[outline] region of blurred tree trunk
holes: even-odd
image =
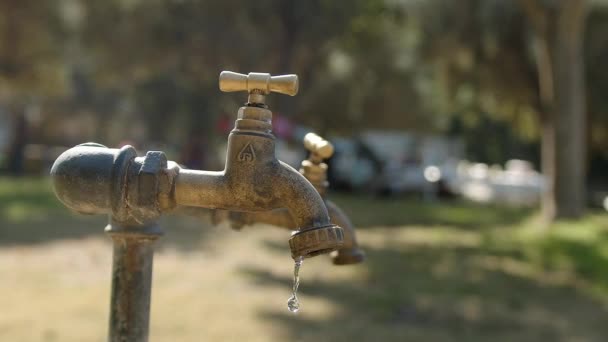
[[[295,0],[284,0],[279,2],[279,17],[281,21],[283,30],[283,38],[280,43],[279,52],[279,69],[277,72],[281,74],[287,74],[296,73],[293,69],[294,51],[296,47],[296,39],[298,32],[298,20],[296,10],[296,5]],[[278,105],[277,110],[282,114],[294,118],[294,107],[295,109],[294,99],[284,96],[278,96],[277,101]]]
[[[555,100],[556,110],[556,139],[557,153],[556,197],[557,217],[574,218],[579,217],[584,213],[586,198],[586,127],[586,105],[583,52],[583,42],[586,13],[586,0],[568,0],[562,2],[562,7],[558,14],[556,28],[555,61],[556,68],[554,73],[556,82]]]
[[[578,218],[584,213],[586,198],[586,116],[584,72],[582,44],[586,17],[586,0],[563,0],[551,2],[545,2],[537,0],[519,0],[535,33],[535,50],[541,108],[541,115],[540,119],[542,136],[541,149],[543,172],[547,178],[547,189],[542,198],[542,216],[549,222],[557,218]]]
[[[14,111],[13,116],[12,129],[11,131],[12,135],[9,143],[9,147],[7,153],[7,164],[6,166],[9,173],[14,176],[22,176],[25,170],[25,148],[28,141],[28,127],[26,117],[22,109],[20,108]]]

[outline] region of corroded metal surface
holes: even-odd
[[[333,263],[337,265],[347,265],[360,263],[365,260],[365,253],[359,246],[357,240],[354,226],[346,214],[335,204],[327,199],[326,204],[329,211],[332,223],[336,224],[343,228],[344,236],[344,242],[341,248],[331,253]]]
[[[148,340],[151,289],[154,243],[161,234],[159,226],[153,223],[148,225],[137,227],[126,226],[117,222],[112,222],[105,230],[111,236],[113,243],[112,283],[108,342],[144,342]]]
[[[134,147],[127,146],[115,150],[95,143],[79,145],[63,153],[54,163],[51,173],[55,194],[69,208],[83,214],[109,214],[112,222],[107,230],[114,242],[114,255],[110,328],[110,341],[147,341],[153,250],[152,243],[161,235],[156,221],[162,214],[179,206],[192,206],[240,211],[263,211],[286,207],[298,229],[290,240],[291,254],[294,259],[328,253],[341,247],[344,238],[341,227],[331,224],[324,201],[311,183],[297,171],[275,158],[275,139],[272,133],[272,114],[264,103],[265,96],[273,91],[294,96],[299,88],[296,75],[272,76],[260,73],[238,74],[224,71],[220,76],[220,88],[225,91],[245,91],[249,93],[248,103],[239,109],[235,127],[228,139],[227,159],[224,171],[216,172],[182,169],[174,162],[168,161],[162,152],[154,151],[148,152],[145,157],[137,157]]]
[[[275,139],[272,133],[272,114],[263,103],[250,103],[239,109],[235,127],[228,137],[227,157],[224,171],[217,172],[181,169],[174,162],[168,162],[162,152],[148,152],[145,157],[136,157],[134,149],[128,146],[118,149],[110,149],[94,144],[81,145],[64,152],[56,161],[51,172],[56,193],[62,202],[71,209],[83,213],[111,213],[114,218],[124,222],[130,220],[143,224],[154,220],[164,212],[179,205],[242,211],[264,211],[276,208],[287,208],[299,230],[291,239],[309,241],[306,248],[299,248],[303,242],[291,243],[293,257],[308,257],[337,249],[343,243],[339,228],[332,225],[325,205],[320,195],[307,179],[294,169],[275,158]],[[237,80],[229,82],[231,91],[244,90],[254,93],[266,94],[272,90],[293,94],[297,91],[297,77],[287,77],[274,79],[268,75],[252,73],[248,76],[240,75]],[[314,236],[330,240],[318,240],[317,248]],[[315,234],[304,234],[308,230],[314,230]]]
[[[308,133],[304,139],[304,145],[310,153],[309,158],[303,161],[300,171],[315,187],[321,195],[325,195],[328,186],[327,177],[327,165],[324,160],[331,157],[334,151],[333,145],[326,140],[313,133]],[[341,227],[343,231],[343,245],[331,254],[333,263],[337,265],[345,265],[363,262],[365,258],[365,254],[358,246],[354,227],[347,215],[333,202],[326,199],[325,203],[330,215],[331,222]],[[264,223],[292,230],[298,229],[298,225],[287,210],[283,209],[261,212],[230,212],[216,211],[213,218],[218,222],[229,220],[233,228],[237,229],[257,223]],[[311,236],[311,243],[320,238],[317,236]],[[307,241],[302,235],[302,245],[306,245]],[[326,239],[332,240],[331,236]]]
[[[342,228],[343,238],[343,243],[339,249],[331,253],[331,257],[334,264],[339,265],[347,265],[360,263],[365,260],[365,254],[358,245],[354,226],[348,217],[335,203],[330,200],[325,200],[326,206],[329,212],[331,222]],[[234,229],[238,229],[258,223],[266,224],[289,230],[294,230],[298,228],[287,209],[276,209],[276,210],[261,212],[230,212],[218,210],[213,213],[215,222],[219,223],[223,221],[228,220]]]

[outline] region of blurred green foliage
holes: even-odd
[[[289,115],[323,133],[352,134],[363,129],[407,129],[425,132],[455,132],[482,147],[477,128],[486,129],[503,122],[513,133],[501,135],[499,144],[524,145],[514,154],[532,158],[536,152],[525,145],[538,140],[538,87],[530,31],[517,2],[468,0],[462,1],[355,0],[347,3],[321,0],[305,1],[266,0],[253,2],[228,1],[118,0],[95,2],[65,0],[43,3],[27,0],[1,3],[0,49],[0,87],[11,91],[3,92],[2,104],[33,104],[40,106],[44,123],[35,140],[70,145],[82,137],[65,134],[63,122],[79,122],[88,138],[115,144],[126,139],[141,143],[152,141],[182,143],[190,135],[210,134],[219,115],[231,113],[243,97],[220,94],[217,88],[217,74],[224,69],[239,71],[267,71],[275,74],[291,72],[301,75],[301,94],[292,100],[274,96],[271,105],[276,112]],[[608,48],[604,41],[608,11],[603,1],[592,1],[585,39],[585,58],[589,88],[590,141],[594,152],[602,154],[608,144],[606,132],[608,102],[604,96],[608,71],[602,64],[608,57]],[[474,149],[470,153],[478,159],[490,161],[508,158],[493,151]]]
[[[27,178],[16,180],[8,178],[0,178],[0,217],[7,221],[31,219],[37,212],[45,215],[64,210],[61,204],[56,198],[51,190],[50,179],[46,178]]]

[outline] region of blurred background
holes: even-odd
[[[324,256],[307,260],[302,269],[301,312],[294,316],[286,308],[293,264],[287,249],[288,232],[261,224],[238,232],[198,217],[167,217],[156,260],[152,304],[151,339],[183,341],[421,341],[605,341],[608,334],[608,118],[608,0],[394,0],[310,1],[78,0],[0,0],[0,265],[2,300],[7,309],[0,313],[0,339],[15,341],[104,341],[109,304],[111,244],[102,232],[106,218],[73,215],[55,199],[47,176],[54,159],[69,147],[90,140],[114,147],[130,144],[142,152],[161,149],[173,160],[194,169],[222,170],[226,138],[247,95],[220,93],[217,80],[221,70],[299,74],[301,92],[295,97],[269,95],[279,158],[297,168],[306,155],[301,138],[312,130],[333,142],[337,151],[329,162],[330,197],[350,215],[368,259],[357,266],[333,266]]]

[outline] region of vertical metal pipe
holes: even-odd
[[[151,290],[154,243],[161,235],[160,228],[156,223],[133,227],[112,222],[105,230],[111,236],[113,243],[113,256],[111,302],[110,311],[109,333],[108,342],[144,342],[148,341]]]

